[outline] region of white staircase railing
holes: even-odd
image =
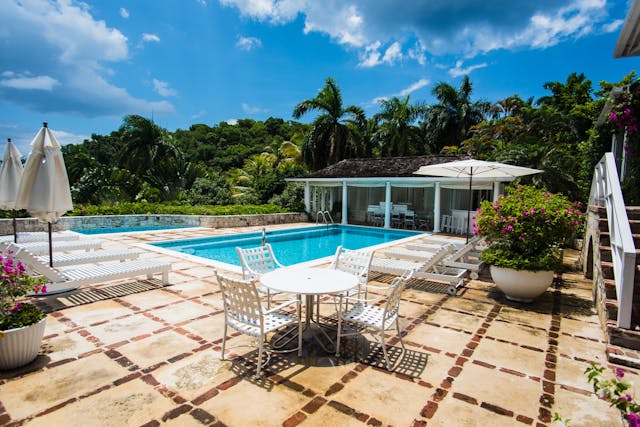
[[[619,178],[613,153],[606,153],[595,167],[590,196],[589,205],[606,207],[610,237],[610,242],[618,306],[617,326],[623,328],[630,329],[634,289],[634,277],[636,265],[635,247],[620,185]]]

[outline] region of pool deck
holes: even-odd
[[[583,372],[591,361],[613,368],[605,359],[605,340],[592,301],[591,282],[569,268],[577,264],[577,253],[565,250],[566,272],[558,276],[549,290],[530,305],[510,302],[494,288],[487,270],[452,297],[446,294],[446,287],[416,279],[404,290],[400,310],[402,331],[406,348],[403,352],[392,332],[389,336],[395,372],[385,371],[380,355],[366,342],[351,345],[340,360],[308,344],[301,359],[293,354],[274,355],[261,380],[253,378],[256,352],[243,345],[252,343],[246,336],[229,332],[227,360],[219,360],[224,321],[220,291],[211,266],[160,251],[148,251],[141,258],[171,261],[170,286],[162,287],[159,280],[134,282],[125,280],[37,300],[49,309],[44,344],[36,361],[18,370],[0,372],[0,425],[56,426],[76,421],[83,426],[194,426],[198,425],[259,426],[337,426],[376,425],[413,426],[478,426],[561,425],[551,421],[556,411],[573,426],[622,426],[617,410],[595,395]],[[193,229],[101,236],[107,248],[140,248],[139,244],[168,239],[198,237],[261,230],[261,226],[230,229]],[[638,372],[624,367],[625,379],[638,383]],[[389,283],[390,276],[371,273],[370,281]],[[288,224],[267,229],[288,228],[302,224]],[[333,305],[326,305],[322,313],[328,316]]]

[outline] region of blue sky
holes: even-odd
[[[12,138],[23,154],[43,121],[47,121],[61,143],[78,143],[93,133],[106,134],[118,128],[125,114],[149,116],[166,129],[188,128],[193,123],[215,124],[241,118],[265,119],[272,116],[290,120],[293,107],[301,100],[315,96],[329,75],[341,86],[345,105],[360,105],[370,116],[376,112],[379,98],[411,94],[411,101],[433,103],[432,87],[442,80],[456,86],[467,72],[474,86],[474,98],[493,102],[516,93],[525,98],[547,95],[542,86],[546,81],[564,81],[571,71],[583,72],[598,87],[599,80],[618,81],[630,71],[639,69],[640,58],[613,59],[612,52],[630,4],[627,0],[410,0],[91,0],[1,0],[0,5],[0,141]],[[312,121],[312,113],[302,119]]]

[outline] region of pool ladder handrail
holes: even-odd
[[[323,222],[327,227],[331,224],[334,224],[334,222],[330,212],[328,210],[324,211],[318,211],[316,217],[316,224],[320,223],[318,222],[321,217]]]

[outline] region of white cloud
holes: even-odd
[[[0,97],[3,101],[43,113],[73,113],[88,117],[109,115],[120,116],[127,114],[146,114],[152,110],[158,113],[174,111],[174,107],[166,101],[152,102],[131,96],[125,88],[116,86],[108,80],[115,75],[115,71],[104,64],[111,62],[116,63],[129,59],[128,39],[117,29],[108,27],[104,21],[94,19],[87,3],[65,0],[6,0],[0,2],[0,42],[4,47],[0,56],[0,68],[10,68],[20,72],[4,72],[2,78],[5,84],[0,86]]]
[[[464,62],[462,60],[458,60],[455,65],[455,67],[448,70],[449,75],[453,77],[458,77],[470,74],[473,71],[477,69],[483,68],[488,66],[487,62],[468,66],[464,69],[462,66]]]
[[[241,106],[243,112],[250,114],[264,113],[269,111],[268,109],[260,108],[261,107],[252,106],[246,103],[242,103]]]
[[[254,49],[262,46],[262,42],[260,39],[253,37],[249,37],[239,36],[235,46],[241,49],[241,50],[250,51]]]
[[[192,119],[198,119],[206,115],[206,110],[200,110],[200,111],[196,113],[191,116]]]
[[[230,125],[234,126],[238,124],[238,119],[232,119],[234,118],[226,120],[226,123]]]
[[[610,33],[615,32],[623,25],[624,21],[625,20],[619,19],[613,21],[608,24],[605,24],[602,28],[605,33]]]
[[[366,105],[372,106],[377,104],[381,101],[387,100],[392,97],[396,96],[397,97],[404,97],[413,93],[417,91],[430,84],[430,79],[422,78],[408,86],[407,88],[403,89],[397,93],[387,96],[380,96],[375,98]]]
[[[205,0],[196,0],[201,6],[206,7],[207,5],[207,1]]]
[[[6,71],[1,74],[7,78],[0,79],[0,86],[22,90],[35,90],[52,91],[55,86],[59,84],[59,81],[49,76],[44,75],[42,76],[37,76],[19,75],[16,73],[10,71]]]
[[[54,135],[56,139],[61,145],[74,144],[78,144],[82,143],[86,139],[90,139],[90,136],[86,135],[72,133],[61,130],[53,130]]]
[[[160,42],[160,38],[156,34],[144,33],[142,35],[142,41],[145,42]]]
[[[242,16],[273,24],[290,23],[300,15],[304,16],[304,33],[317,32],[329,35],[336,42],[355,49],[360,59],[360,67],[370,67],[386,63],[393,64],[406,57],[425,65],[427,52],[433,55],[452,54],[462,54],[468,58],[497,49],[544,48],[572,39],[583,37],[594,32],[596,28],[608,20],[607,0],[569,0],[561,3],[556,0],[499,0],[484,2],[472,0],[424,1],[404,2],[401,7],[393,1],[341,0],[325,0],[321,2],[309,0],[218,0],[222,5],[237,8]],[[613,31],[618,23],[614,21],[604,26],[604,31]],[[388,48],[384,53],[370,47],[377,43]]]
[[[129,18],[130,14],[129,14],[128,10],[123,7],[122,6],[119,10],[120,16],[125,19]]]
[[[172,89],[167,82],[161,81],[157,79],[153,78],[152,82],[155,92],[164,97],[167,97],[174,96],[177,94],[176,90]]]

